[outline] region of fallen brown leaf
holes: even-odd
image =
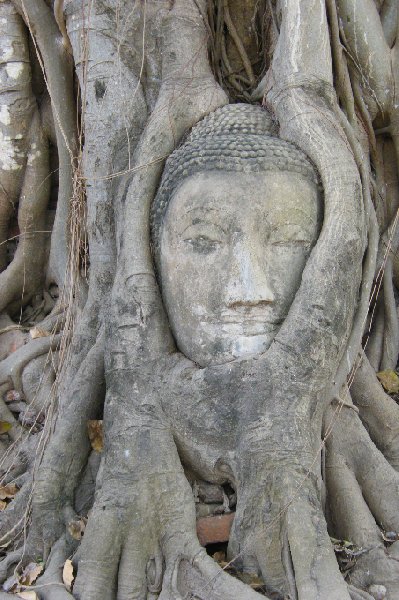
[[[226,561],[226,553],[223,551],[216,551],[212,556],[213,559],[219,564]]]
[[[3,501],[5,500],[0,500],[0,511],[4,510],[7,506],[7,502]]]
[[[399,393],[399,376],[394,370],[388,369],[387,370],[381,371],[376,374],[378,378],[384,388],[388,393],[393,394]]]
[[[262,579],[261,579],[255,574],[250,573],[236,572],[236,576],[242,581],[248,585],[255,590],[263,587],[264,583]]]
[[[39,327],[32,327],[34,328],[30,329],[30,335],[32,339],[34,339],[44,337],[49,337],[51,334],[52,333],[48,331]]]
[[[12,424],[6,421],[0,421],[0,435],[6,433],[12,428]]]
[[[103,448],[103,420],[89,420],[87,423],[89,440],[93,449],[98,452],[102,452]]]
[[[18,489],[15,484],[9,484],[5,486],[0,486],[0,500],[11,499],[13,499],[18,491]]]
[[[64,564],[62,576],[63,580],[65,586],[68,591],[71,591],[72,587],[72,584],[74,580],[73,565],[71,560],[69,559],[68,558]]]
[[[29,586],[34,583],[43,570],[43,565],[34,562],[30,562],[24,569],[19,579],[20,584]]]
[[[85,520],[81,519],[69,522],[68,526],[68,530],[71,536],[76,540],[80,541],[83,535],[86,525],[86,524]]]

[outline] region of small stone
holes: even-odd
[[[226,542],[229,540],[230,532],[235,513],[228,513],[221,515],[204,517],[197,520],[197,534],[199,541],[202,546],[213,543]]]
[[[397,532],[391,531],[387,531],[384,536],[386,540],[391,541],[393,542],[398,540],[399,538],[399,536]]]
[[[213,516],[211,515],[219,514],[224,512],[222,504],[207,504],[200,502],[196,504],[196,513],[197,519],[204,517]]]
[[[369,585],[368,591],[372,597],[376,600],[385,600],[387,591],[384,585],[380,585],[374,584],[370,586]]]
[[[223,503],[224,498],[223,494],[223,490],[221,486],[202,481],[197,482],[196,489],[199,500],[207,504]]]
[[[6,403],[17,402],[19,402],[23,400],[23,394],[17,390],[13,389],[6,392],[4,399]]]

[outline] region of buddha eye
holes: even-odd
[[[311,242],[309,240],[295,239],[284,239],[280,240],[276,240],[271,242],[272,246],[287,247],[292,248],[299,247],[308,248],[311,246]]]
[[[194,252],[201,254],[209,254],[213,252],[220,246],[221,242],[217,240],[208,237],[204,235],[200,235],[185,239],[184,242],[190,246]]]

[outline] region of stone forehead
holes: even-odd
[[[152,245],[157,263],[159,258],[161,226],[173,193],[183,180],[199,172],[222,171],[253,173],[269,171],[291,171],[302,175],[317,184],[318,176],[315,168],[306,155],[294,145],[277,137],[277,128],[269,113],[261,107],[244,104],[235,104],[225,106],[210,114],[196,125],[167,160],[159,188],[151,208],[150,221]]]

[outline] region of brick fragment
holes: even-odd
[[[202,546],[213,543],[227,542],[229,539],[230,532],[235,513],[231,512],[226,514],[199,518],[197,521],[197,534],[199,541]]]

